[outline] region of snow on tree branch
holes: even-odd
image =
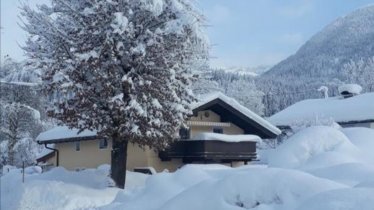
[[[49,94],[59,95],[48,113],[68,126],[82,129],[94,129],[104,136],[118,135],[123,139],[129,139],[142,145],[149,145],[159,148],[166,146],[191,111],[190,105],[195,99],[190,89],[193,65],[207,59],[208,41],[202,29],[204,19],[192,1],[182,0],[113,0],[109,1],[95,0],[51,0],[51,6],[43,5],[36,11],[24,5],[22,14],[26,21],[23,27],[30,35],[24,48],[33,65],[42,69],[44,90]],[[154,141],[158,139],[167,141]]]

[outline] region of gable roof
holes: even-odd
[[[365,122],[374,121],[374,93],[367,93],[348,98],[335,97],[324,99],[311,99],[298,102],[283,110],[275,114],[268,119],[269,121],[278,126],[288,126],[304,120],[313,120],[317,118],[332,118],[334,121],[342,124],[352,122]]]
[[[192,107],[194,115],[197,115],[198,111],[211,110],[215,112],[220,115],[223,122],[231,122],[238,126],[244,130],[245,134],[252,134],[260,136],[262,138],[274,138],[280,134],[282,134],[280,130],[269,122],[242,105],[234,99],[227,96],[219,92],[215,93],[204,96],[204,99],[197,103]]]

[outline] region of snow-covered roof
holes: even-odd
[[[205,132],[207,133],[200,133],[196,135],[191,139],[194,140],[202,140],[207,141],[212,140],[216,140],[228,142],[241,142],[245,141],[256,142],[260,142],[261,140],[261,138],[259,136],[255,135],[231,135],[215,133],[211,133]]]
[[[196,109],[216,99],[219,99],[232,107],[247,117],[255,121],[259,124],[273,133],[277,135],[281,134],[281,131],[275,126],[260,116],[250,110],[242,105],[237,101],[234,99],[227,96],[220,92],[216,92],[214,93],[208,94],[201,97],[198,103],[194,104],[192,108]]]
[[[338,87],[339,94],[340,93],[346,92],[349,93],[356,94],[360,94],[362,90],[362,87],[360,85],[354,84],[345,84]]]
[[[274,124],[280,126],[287,126],[306,120],[313,120],[317,118],[331,118],[335,121],[341,123],[345,122],[358,121],[374,120],[374,93],[367,93],[348,98],[336,97],[324,99],[312,99],[301,101],[271,116],[268,120]]]
[[[62,140],[66,139],[81,137],[85,137],[96,136],[96,131],[85,130],[81,132],[78,134],[79,129],[71,129],[66,126],[58,126],[44,132],[40,133],[36,139],[37,141],[41,142],[53,140],[59,140],[64,141]]]

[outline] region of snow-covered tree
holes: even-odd
[[[193,84],[192,88],[193,92],[197,97],[208,94],[208,93],[217,92],[224,92],[222,88],[219,85],[217,81],[212,78],[212,70],[207,66],[202,66],[202,68],[200,71],[201,73],[193,80]]]
[[[254,81],[252,80],[251,80],[240,79],[231,83],[230,83],[226,91],[227,95],[234,98],[244,106],[248,108],[256,113],[260,115],[264,115],[264,106],[262,101],[264,96],[264,93],[258,90]]]
[[[127,142],[132,142],[143,146],[147,145],[157,149],[163,149],[171,143],[177,130],[191,112],[190,104],[194,99],[190,86],[191,82],[191,68],[196,61],[206,59],[207,46],[205,36],[201,29],[203,18],[193,3],[186,0],[51,0],[50,6],[42,5],[36,11],[25,5],[22,13],[25,18],[24,28],[30,35],[24,48],[34,67],[42,69],[44,88],[48,95],[58,92],[60,96],[49,111],[50,115],[71,127],[98,130],[98,134],[113,139],[111,175],[118,187],[124,187],[125,178]]]
[[[3,62],[1,63],[0,70],[0,78],[4,78],[9,75],[16,71],[16,70],[20,68],[20,67],[19,63],[15,61],[15,60],[8,56],[4,56]]]
[[[255,81],[253,76],[245,75],[241,75],[237,73],[227,72],[217,69],[206,68],[200,76],[200,77],[195,80],[193,86],[193,90],[196,95],[202,95],[214,92],[221,92],[225,94],[230,97],[234,98],[243,105],[258,114],[263,116],[265,108],[263,102],[264,97],[264,93],[257,88]]]
[[[370,92],[374,91],[374,57],[373,57],[365,59],[361,58],[356,61],[352,60],[346,64],[344,66],[342,71],[344,79],[345,79],[346,83],[356,83],[362,86],[366,91],[370,91]]]
[[[6,103],[0,102],[0,113],[1,111],[0,120],[0,126],[1,124],[0,132],[3,139],[6,143],[7,147],[6,153],[7,159],[7,164],[14,165],[16,164],[15,159],[17,149],[17,145],[20,145],[22,139],[29,138],[35,130],[39,124],[39,120],[40,116],[38,111],[26,105],[16,102]],[[29,158],[25,152],[24,158]]]
[[[35,160],[35,156],[40,148],[35,141],[36,136],[43,130],[44,124],[42,120],[46,116],[39,113],[44,109],[44,102],[43,98],[40,94],[38,84],[34,83],[29,83],[34,76],[39,77],[30,69],[26,68],[25,62],[18,62],[7,56],[1,66],[2,74],[0,85],[0,155],[1,161],[0,165],[7,164],[18,166],[21,166],[22,161],[26,161],[26,164],[32,164]]]

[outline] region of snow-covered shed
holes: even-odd
[[[128,154],[127,163],[128,170],[134,170],[135,168],[152,167],[159,171],[166,169],[173,171],[184,164],[189,163],[227,163],[231,165],[243,164],[251,161],[257,159],[256,148],[256,143],[264,139],[269,139],[276,138],[281,132],[279,129],[264,119],[238,103],[237,101],[220,93],[216,93],[205,97],[193,106],[193,113],[185,124],[188,126],[188,129],[181,127],[179,135],[180,139],[164,151],[155,151],[149,148],[143,149],[133,144],[129,144],[127,154]],[[59,165],[68,169],[91,168],[110,163],[112,142],[97,136],[95,131],[84,131],[79,134],[77,129],[70,129],[65,126],[59,126],[40,134],[37,138],[38,142],[55,151],[55,155],[48,157],[53,157],[53,161],[46,158],[38,158],[46,162],[50,162],[55,165]],[[53,148],[48,145],[54,144]]]
[[[370,93],[358,94],[353,94],[347,97],[343,94],[340,96],[323,99],[309,99],[298,102],[275,114],[268,119],[270,122],[279,127],[292,127],[293,125],[297,125],[306,121],[318,121],[331,119],[344,127],[365,127],[374,128],[374,93]]]

